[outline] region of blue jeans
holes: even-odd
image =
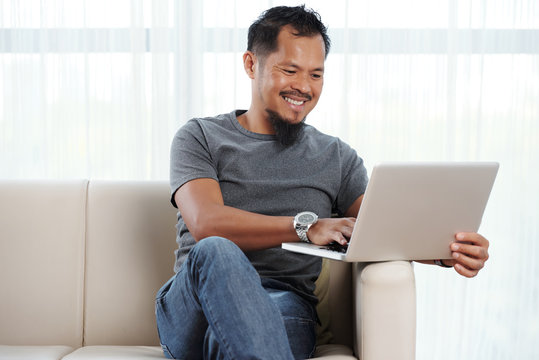
[[[160,340],[165,356],[177,359],[303,359],[311,357],[315,346],[316,310],[312,305],[295,293],[263,286],[260,277],[243,252],[231,241],[217,237],[212,237],[200,241],[193,247],[179,272],[160,289],[156,297],[156,317]]]

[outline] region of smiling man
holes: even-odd
[[[271,8],[249,27],[248,48],[243,57],[244,68],[252,84],[251,104],[248,110],[238,110],[214,117],[192,119],[178,131],[171,146],[171,201],[178,209],[177,240],[179,247],[176,253],[175,274],[159,291],[156,298],[156,316],[162,348],[167,357],[182,359],[302,359],[312,356],[315,346],[316,302],[313,285],[321,270],[321,259],[282,250],[281,243],[302,240],[322,245],[334,242],[344,244],[351,234],[367,183],[367,173],[362,160],[352,148],[337,138],[326,135],[304,122],[317,103],[323,88],[325,60],[330,48],[330,41],[318,14],[301,6]],[[488,241],[478,234],[459,234],[458,249],[453,248],[455,260],[440,265],[453,266],[462,275],[475,276],[488,257]],[[335,212],[342,217],[331,218]]]
[[[304,34],[290,25],[284,25],[277,37],[276,45],[281,45],[271,52],[261,50],[262,45],[257,43],[254,34],[249,38],[248,50],[243,57],[245,69],[249,77],[253,80],[252,93],[252,102],[249,111],[239,116],[238,121],[245,128],[253,132],[267,134],[275,134],[280,142],[284,145],[289,145],[295,141],[304,124],[307,114],[315,107],[322,92],[326,48],[329,48],[329,40],[324,40],[321,34]]]

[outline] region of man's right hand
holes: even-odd
[[[345,218],[329,218],[319,219],[318,222],[312,225],[307,232],[307,236],[311,242],[317,245],[326,245],[333,242],[336,242],[342,245],[346,245],[351,236],[356,220],[355,218],[351,217]]]

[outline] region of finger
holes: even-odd
[[[347,240],[341,231],[335,231],[333,234],[332,239],[342,245],[346,245],[347,244]]]
[[[488,240],[481,235],[477,233],[460,232],[455,235],[456,240],[459,242],[469,243],[484,247],[488,249],[489,245],[489,244]]]
[[[466,277],[471,278],[475,277],[478,273],[478,270],[472,270],[467,268],[461,264],[457,263],[454,267],[455,271],[461,275]]]
[[[347,226],[343,226],[340,230],[341,234],[345,237],[349,239],[351,236],[353,231],[353,227]]]
[[[351,237],[355,223],[355,218],[343,218],[337,225],[335,229],[336,233],[335,236],[338,242],[342,244],[346,244],[347,240]]]
[[[464,266],[470,270],[481,270],[484,266],[484,261],[480,259],[472,258],[457,252],[454,252],[452,255],[456,262],[459,264]]]
[[[486,261],[489,257],[487,248],[475,245],[471,245],[459,243],[454,243],[450,245],[452,251],[464,254],[470,257],[473,257],[478,259],[482,259]]]

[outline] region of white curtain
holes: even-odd
[[[350,143],[365,160],[368,167],[381,160],[493,160],[502,163],[480,230],[491,242],[491,258],[477,279],[465,280],[450,270],[416,264],[418,303],[417,359],[539,359],[539,315],[539,3],[535,0],[316,0],[306,4],[319,11],[330,30],[334,46],[327,60],[324,92],[317,108],[307,122]],[[250,106],[250,82],[242,70],[241,56],[246,46],[247,27],[263,10],[275,5],[301,3],[296,1],[57,0],[0,0],[0,178],[168,179],[169,144],[176,130],[191,117],[212,115]]]

